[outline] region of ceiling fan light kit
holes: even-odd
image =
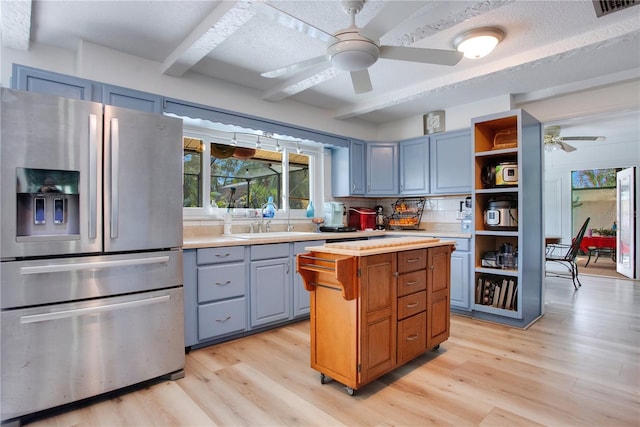
[[[502,29],[495,27],[484,27],[467,31],[458,36],[454,40],[454,46],[458,51],[463,53],[466,58],[477,59],[485,56],[492,52],[495,48],[504,38],[504,32]]]
[[[374,43],[361,37],[356,33],[345,33],[337,35],[342,40],[330,46],[327,51],[333,66],[339,69],[347,71],[358,71],[366,69],[372,65],[378,60],[380,53],[379,47]]]

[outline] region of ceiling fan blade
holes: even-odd
[[[297,73],[307,69],[318,64],[328,61],[326,55],[322,55],[317,57],[312,58],[283,67],[277,69],[262,73],[261,76],[268,78],[275,78],[285,76],[289,76]]]
[[[263,93],[262,98],[267,101],[277,101],[293,95],[332,78],[336,76],[336,69],[332,67],[330,61],[326,61],[303,71]]]
[[[257,1],[255,4],[257,10],[268,18],[286,27],[316,39],[326,42],[335,42],[339,40],[332,35],[312,25],[307,23],[296,17],[270,4],[263,1]]]
[[[576,136],[574,137],[562,137],[563,140],[582,141],[605,141],[607,137],[601,136]]]
[[[380,57],[382,58],[407,61],[452,66],[457,64],[463,58],[463,54],[464,53],[452,50],[447,50],[391,46],[381,46],[380,51]]]
[[[561,149],[565,151],[566,152],[570,152],[578,150],[574,147],[566,143],[561,140],[560,140],[556,142],[560,145]]]
[[[424,2],[412,1],[391,1],[385,3],[381,11],[372,19],[365,26],[360,32],[363,35],[374,40],[378,39],[390,31],[418,10],[425,6]]]
[[[369,73],[367,69],[357,71],[351,71],[350,73],[353,86],[354,90],[356,94],[360,94],[372,91],[372,86]]]

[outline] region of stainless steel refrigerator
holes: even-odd
[[[0,245],[1,366],[0,407],[2,422],[168,374],[183,376],[184,362],[182,251],[182,120],[84,101],[2,88],[0,110]]]

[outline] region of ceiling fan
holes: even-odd
[[[372,86],[368,69],[380,58],[453,66],[461,60],[463,54],[459,51],[381,45],[379,39],[423,6],[422,2],[411,1],[405,2],[388,2],[378,14],[363,28],[356,27],[355,17],[361,10],[367,0],[340,0],[344,10],[351,18],[351,25],[333,34],[328,33],[301,20],[263,1],[255,3],[262,13],[281,24],[327,43],[326,54],[260,74],[266,78],[287,77],[291,78],[275,89],[267,92],[264,99],[277,100],[294,93],[283,94],[279,99],[272,96],[282,88],[310,79],[305,89],[334,76],[336,72],[323,79],[318,76],[332,68],[349,72],[355,93],[360,94],[372,91]]]
[[[565,142],[567,141],[605,141],[607,137],[601,136],[582,136],[564,137],[560,136],[561,126],[545,126],[544,142],[546,151],[554,151],[559,149],[568,152],[576,151],[577,148]]]

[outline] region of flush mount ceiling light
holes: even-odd
[[[498,43],[502,41],[504,37],[504,32],[500,29],[496,27],[484,27],[482,28],[472,29],[456,37],[454,41],[454,47],[459,51],[463,53],[465,57],[473,59],[481,58],[491,53]]]

